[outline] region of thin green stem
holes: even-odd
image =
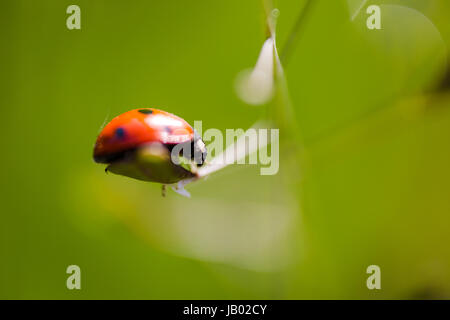
[[[285,67],[294,48],[295,42],[300,34],[304,27],[306,18],[311,11],[313,4],[313,0],[307,0],[306,3],[300,13],[293,28],[283,49],[281,53],[281,61]]]

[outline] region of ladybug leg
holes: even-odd
[[[186,179],[180,181],[175,185],[172,186],[172,189],[177,193],[185,197],[190,198],[191,196],[189,192],[184,188],[187,184],[195,180],[191,179]]]
[[[105,167],[105,173],[108,174],[108,167]]]
[[[167,189],[165,184],[163,184],[162,187],[162,197],[166,197],[166,193]]]

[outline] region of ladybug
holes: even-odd
[[[177,183],[183,180],[197,178],[196,169],[204,164],[207,154],[206,146],[195,130],[183,119],[170,113],[153,108],[141,108],[126,112],[112,119],[101,131],[96,141],[93,154],[94,161],[98,163],[107,164],[105,171],[145,181],[155,182],[163,184],[163,194],[164,196],[165,185]],[[173,161],[173,154],[175,150],[175,158],[182,161]]]

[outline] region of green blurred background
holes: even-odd
[[[238,99],[233,86],[238,73],[254,65],[265,38],[264,11],[260,0],[135,1],[113,0],[36,0],[3,0],[0,11],[1,63],[1,196],[0,298],[47,299],[121,298],[130,299],[347,299],[450,298],[450,99],[447,50],[450,39],[450,3],[446,0],[368,1],[353,22],[350,18],[363,1],[314,0],[300,30],[295,35],[284,67],[297,125],[302,141],[288,137],[280,126],[282,142],[299,144],[294,154],[282,152],[279,175],[261,176],[256,166],[234,166],[189,187],[191,200],[171,192],[163,199],[158,185],[105,174],[102,167],[91,160],[94,142],[104,121],[135,107],[157,107],[176,114],[191,122],[202,119],[204,128],[248,128],[270,109],[281,112],[277,103],[262,107],[249,106]],[[273,5],[280,10],[277,29],[277,42],[281,55],[306,1],[280,0]],[[382,30],[367,30],[365,7],[371,3],[382,4]],[[82,290],[66,289],[66,268],[73,263],[81,267]],[[66,8],[72,3],[81,7],[81,30],[66,29]],[[373,264],[381,266],[381,291],[368,291],[366,267]]]

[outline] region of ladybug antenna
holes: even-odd
[[[100,133],[107,123],[108,121],[109,115],[110,117],[111,108],[109,108],[105,118],[99,130],[98,129],[98,133]]]

